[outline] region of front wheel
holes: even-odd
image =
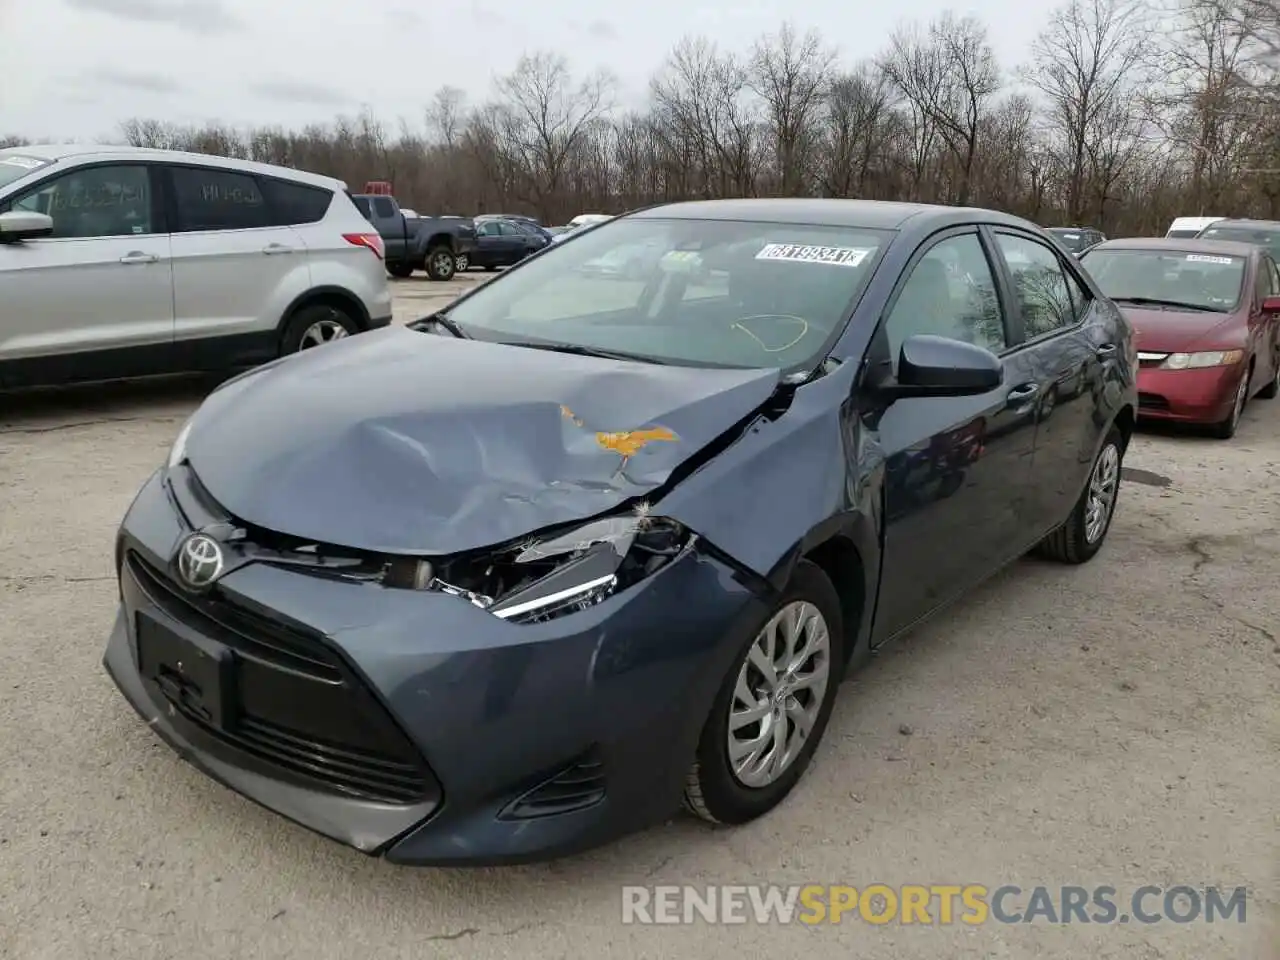
[[[452,251],[445,247],[437,247],[427,252],[425,260],[425,268],[429,278],[434,281],[447,281],[452,280],[456,272],[456,262]]]
[[[1236,433],[1248,400],[1249,386],[1252,375],[1251,366],[1244,373],[1234,395],[1231,411],[1225,419],[1211,426],[1211,432],[1218,439],[1231,439]]]
[[[696,816],[713,823],[746,824],[774,808],[791,792],[807,768],[830,719],[843,666],[844,633],[839,598],[827,575],[817,566],[804,560],[798,565],[791,582],[751,640],[737,655],[715,698],[686,781],[684,803]]]
[[[1037,545],[1035,552],[1048,559],[1070,564],[1081,564],[1093,558],[1102,546],[1113,518],[1121,479],[1121,466],[1125,448],[1124,440],[1118,429],[1113,426],[1109,432],[1090,472],[1088,483],[1066,521]]]
[[[455,271],[459,273],[467,271],[470,266],[469,256],[466,254],[459,254],[454,257],[455,265]]]

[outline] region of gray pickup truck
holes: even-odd
[[[425,270],[429,278],[436,281],[449,281],[455,274],[459,257],[470,258],[476,244],[476,230],[472,219],[457,217],[407,217],[393,197],[382,195],[362,194],[352,196],[353,201],[364,216],[377,230],[384,242],[386,270],[394,277],[407,278],[417,269]]]

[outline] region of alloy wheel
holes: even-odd
[[[469,256],[465,254],[460,254],[455,257],[455,272],[463,272],[469,269]]]
[[[1090,477],[1085,520],[1085,536],[1088,543],[1096,543],[1105,532],[1115,503],[1120,476],[1120,454],[1114,443],[1108,443],[1101,452]]]
[[[325,319],[313,323],[303,332],[299,346],[300,351],[325,344],[349,336],[349,332],[344,325],[335,320]]]
[[[740,669],[729,708],[727,751],[731,770],[738,782],[749,788],[764,788],[777,781],[802,752],[821,710],[830,676],[831,660],[831,639],[828,624],[817,606],[807,601],[792,601],[777,612],[756,636]]]

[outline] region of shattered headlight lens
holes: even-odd
[[[402,579],[405,587],[436,590],[459,596],[511,623],[539,623],[590,607],[657,572],[689,548],[694,535],[675,520],[639,514],[598,519],[570,531],[544,536],[479,560],[452,560],[428,565],[424,560]]]

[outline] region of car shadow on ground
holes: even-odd
[[[205,397],[232,374],[206,374],[101,383],[5,392],[0,392],[0,434],[42,432],[102,422],[143,419],[174,416],[195,408]]]

